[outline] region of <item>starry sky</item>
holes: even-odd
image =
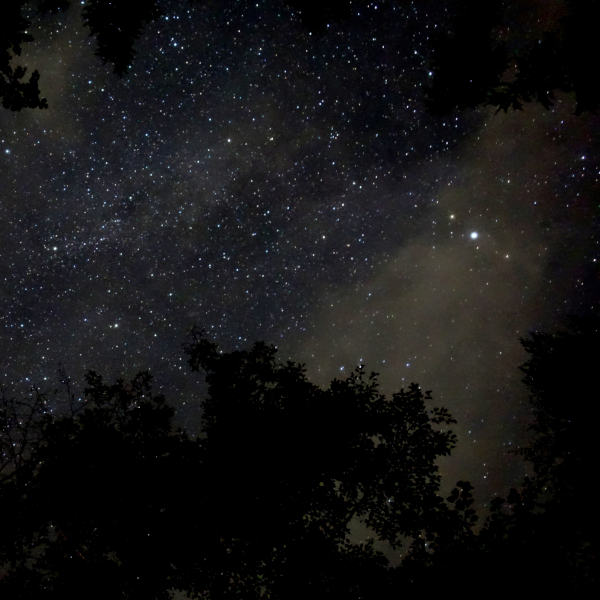
[[[40,88],[50,107],[46,110],[0,111],[0,377],[5,390],[16,393],[32,384],[55,388],[59,362],[82,390],[83,373],[92,368],[110,380],[150,368],[158,388],[177,409],[178,423],[197,433],[204,388],[197,374],[190,374],[181,345],[190,327],[197,323],[226,350],[249,348],[256,339],[278,346],[280,359],[306,362],[309,377],[321,386],[361,365],[380,373],[381,391],[388,396],[414,380],[454,414],[459,442],[451,457],[440,460],[445,490],[461,478],[472,481],[478,505],[516,485],[527,470],[520,459],[506,453],[526,440],[530,412],[518,365],[527,360],[518,338],[535,329],[556,329],[567,313],[587,313],[598,298],[598,116],[573,116],[574,98],[560,95],[551,112],[533,104],[507,116],[488,107],[436,117],[425,112],[423,87],[430,81],[431,32],[448,26],[447,2],[361,3],[348,21],[331,25],[324,34],[303,30],[297,13],[279,2],[222,0],[200,4],[164,0],[165,17],[147,27],[129,73],[121,80],[94,55],[95,43],[81,23],[80,6],[35,23],[30,30],[36,41],[23,49],[22,62],[41,73]],[[534,16],[540,2],[523,2]]]

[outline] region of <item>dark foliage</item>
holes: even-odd
[[[111,63],[114,73],[120,76],[127,74],[135,55],[134,44],[142,36],[145,26],[159,18],[163,13],[159,8],[157,0],[87,0],[83,10],[83,24],[89,28],[90,35],[97,39],[96,55],[105,63]],[[29,80],[24,80],[28,68],[12,65],[15,56],[21,56],[22,44],[34,41],[33,36],[26,32],[33,23],[22,15],[26,0],[5,0],[0,11],[0,95],[4,108],[18,111],[24,108],[48,108],[46,98],[40,98],[39,82],[40,76],[37,70],[30,75]],[[297,10],[304,27],[311,31],[325,31],[328,24],[348,18],[350,14],[350,1],[319,6],[307,0],[290,0],[286,3]],[[43,18],[47,15],[66,11],[71,8],[72,0],[37,0],[36,19]],[[189,0],[193,3],[199,0]]]
[[[553,105],[555,91],[574,92],[576,100],[575,114],[579,115],[586,111],[596,114],[600,103],[600,93],[592,75],[600,47],[595,29],[600,15],[600,2],[596,0],[567,0],[568,14],[560,20],[558,30],[545,32],[540,38],[529,43],[523,42],[511,49],[497,36],[505,6],[501,1],[484,3],[469,0],[459,4],[454,16],[452,31],[439,33],[434,44],[432,62],[433,80],[427,91],[427,106],[432,114],[443,115],[457,109],[474,108],[479,105],[490,105],[506,112],[510,108],[521,111],[525,102],[537,101],[547,109]]]
[[[2,4],[0,11],[0,96],[4,108],[16,111],[26,108],[47,108],[46,98],[39,98],[39,71],[33,71],[28,81],[24,79],[27,71],[26,67],[10,65],[14,55],[20,57],[23,43],[31,42],[34,38],[26,32],[30,22],[22,16],[22,5],[26,2],[13,0]]]
[[[531,392],[530,401],[534,420],[529,429],[535,433],[532,443],[518,452],[530,461],[536,474],[526,490],[544,511],[535,535],[549,537],[554,545],[553,560],[558,563],[554,570],[563,573],[564,578],[583,590],[594,589],[597,584],[597,558],[600,523],[596,507],[596,497],[590,485],[589,475],[596,470],[600,456],[596,436],[600,407],[596,394],[597,380],[595,372],[600,344],[600,315],[596,312],[584,317],[569,317],[566,330],[551,334],[534,331],[528,339],[521,339],[522,344],[531,357],[521,368],[525,375],[523,381]]]
[[[254,597],[266,592],[273,598],[337,597],[354,598],[384,598],[399,575],[386,568],[387,562],[371,541],[354,545],[346,538],[352,516],[367,522],[378,536],[399,548],[404,538],[447,535],[442,530],[460,530],[460,499],[452,498],[458,510],[450,510],[438,495],[439,478],[435,461],[454,447],[455,437],[446,427],[454,421],[444,408],[426,409],[427,394],[414,384],[387,400],[377,392],[376,375],[366,376],[360,368],[344,381],[334,380],[326,391],[308,382],[301,364],[275,362],[276,349],[257,342],[250,351],[222,353],[196,330],[186,345],[192,369],[205,371],[209,390],[203,405],[202,439],[192,440],[183,432],[172,428],[173,409],[152,392],[148,373],[140,373],[132,382],[107,385],[94,371],[87,374],[86,401],[78,404],[69,389],[69,408],[61,418],[39,410],[37,436],[27,438],[29,447],[0,486],[0,507],[6,518],[0,545],[0,562],[6,572],[0,579],[0,595],[36,599],[98,598],[166,598],[170,589],[184,589],[196,594],[210,591],[211,598]],[[5,435],[24,433],[6,418],[2,423]]]
[[[595,367],[600,336],[600,318],[593,316],[586,318],[571,318],[567,331],[554,334],[535,332],[521,342],[531,357],[521,368],[525,374],[524,382],[529,388],[534,421],[530,428],[534,435],[530,445],[516,452],[531,462],[536,475],[524,481],[519,491],[512,489],[506,498],[495,498],[491,503],[491,515],[478,535],[455,536],[453,543],[442,545],[434,554],[416,553],[412,559],[416,564],[415,571],[427,583],[419,588],[423,592],[445,591],[444,583],[434,590],[423,575],[424,567],[442,583],[449,577],[465,577],[474,587],[494,584],[495,593],[499,594],[548,595],[575,594],[579,597],[594,597],[598,593],[597,562],[599,526],[595,492],[589,478],[600,458],[595,433],[599,411],[595,390]],[[456,491],[448,500],[456,499]]]
[[[4,395],[0,417],[3,458],[0,505],[4,518],[0,549],[0,595],[45,600],[80,598],[167,598],[173,588],[216,598],[374,598],[391,598],[401,590],[408,597],[447,592],[449,581],[468,581],[471,586],[493,586],[496,593],[576,594],[589,598],[596,590],[597,521],[588,482],[597,458],[592,429],[598,409],[584,395],[593,387],[593,355],[588,351],[598,344],[598,319],[573,320],[569,331],[553,335],[537,333],[522,342],[532,357],[523,367],[532,396],[534,441],[520,452],[533,464],[537,475],[491,503],[491,515],[477,533],[471,484],[461,481],[445,500],[439,496],[438,456],[449,454],[457,439],[447,427],[455,422],[444,408],[426,409],[430,396],[415,384],[386,400],[377,390],[376,374],[367,375],[360,368],[344,381],[334,380],[326,390],[308,382],[302,364],[278,364],[274,347],[257,342],[250,350],[224,353],[195,329],[185,346],[192,370],[205,372],[209,395],[203,400],[202,435],[195,440],[171,425],[174,409],[152,392],[150,375],[142,372],[127,385],[121,380],[109,386],[95,372],[88,372],[84,403],[77,400],[64,373],[60,374],[69,400],[63,417],[47,414],[48,395],[36,389],[20,404]],[[351,544],[348,535],[352,517],[370,526],[374,536],[410,551],[399,568],[391,569],[372,541]]]
[[[596,113],[600,102],[600,96],[592,75],[599,46],[594,29],[600,17],[600,2],[596,0],[567,0],[568,15],[560,20],[559,30],[545,32],[538,40],[514,45],[511,49],[497,36],[507,6],[499,1],[484,3],[469,0],[455,4],[453,26],[450,31],[440,31],[434,39],[431,66],[433,77],[426,91],[426,103],[431,114],[443,115],[455,109],[490,105],[506,112],[510,108],[521,111],[525,102],[537,101],[548,109],[552,106],[555,91],[575,92],[576,100],[575,115],[587,111]],[[134,43],[142,36],[145,26],[162,16],[157,0],[130,0],[119,2],[108,0],[87,0],[83,12],[84,23],[98,42],[96,54],[105,64],[110,63],[117,75],[125,76],[134,58]],[[24,31],[32,24],[21,15],[25,0],[11,0],[4,4],[0,26],[0,94],[5,108],[16,110],[26,107],[47,108],[46,100],[39,98],[39,72],[33,71],[28,82],[24,80],[26,68],[10,66],[14,55],[20,55],[22,43],[33,41],[33,37]],[[303,27],[312,33],[326,32],[329,24],[342,22],[350,17],[353,5],[348,1],[320,4],[308,0],[287,0],[285,4],[297,12]],[[37,17],[68,10],[71,5],[70,0],[38,0]]]
[[[155,20],[161,16],[157,0],[125,0],[117,2],[110,0],[88,0],[83,11],[84,24],[89,28],[91,36],[95,36],[98,44],[96,54],[104,63],[111,62],[116,74],[121,76],[126,74],[135,54],[133,47],[135,41],[141,37],[145,25]],[[8,0],[3,2],[0,11],[0,95],[4,108],[18,111],[24,108],[48,108],[46,98],[40,98],[39,83],[40,76],[37,70],[31,74],[27,82],[24,78],[27,71],[26,67],[12,65],[15,56],[21,56],[22,44],[34,41],[33,36],[26,32],[32,23],[22,15],[26,0]],[[38,0],[36,18],[42,18],[46,15],[68,10],[71,6],[71,0]]]
[[[192,370],[206,370],[210,393],[203,405],[203,480],[212,492],[215,514],[207,520],[214,526],[214,537],[227,540],[231,565],[230,577],[245,587],[265,585],[275,598],[303,598],[317,595],[352,598],[376,597],[391,580],[382,567],[386,562],[370,543],[351,546],[346,539],[350,519],[355,515],[366,522],[382,538],[399,548],[402,536],[417,537],[437,522],[437,515],[446,508],[437,493],[440,484],[435,459],[450,452],[456,438],[450,430],[440,431],[431,425],[448,425],[455,422],[444,408],[425,410],[429,392],[423,394],[416,383],[387,400],[377,392],[376,374],[367,377],[361,368],[344,381],[334,380],[327,391],[308,382],[301,364],[276,364],[274,348],[258,343],[249,351],[224,354],[196,331],[187,347]],[[223,512],[230,516],[226,521],[220,519]]]
[[[96,55],[105,63],[110,62],[114,67],[114,72],[118,75],[126,74],[135,54],[133,47],[134,42],[141,37],[144,25],[154,21],[164,14],[159,10],[157,0],[129,0],[125,2],[116,2],[112,0],[91,0],[86,5],[83,12],[84,24],[90,28],[90,35],[96,37],[98,44]]]
[[[556,333],[532,332],[529,339],[521,339],[522,344],[531,357],[520,369],[526,374],[523,380],[529,390],[534,421],[529,428],[536,434],[532,444],[520,452],[533,466],[538,478],[544,485],[561,486],[554,491],[560,496],[575,493],[575,489],[581,485],[581,478],[593,468],[597,450],[594,440],[597,420],[600,416],[600,404],[593,399],[593,391],[597,385],[595,369],[598,360],[597,351],[600,346],[600,320],[597,316],[569,318],[567,330]]]
[[[58,419],[47,418],[42,428],[41,438],[32,450],[29,460],[21,464],[12,477],[2,484],[0,504],[4,518],[0,555],[8,573],[0,581],[0,596],[14,598],[21,597],[47,599],[80,598],[82,593],[88,598],[167,598],[166,590],[178,582],[184,571],[175,572],[171,564],[182,564],[176,557],[186,550],[185,537],[176,533],[177,544],[173,544],[173,515],[191,507],[182,505],[176,491],[198,464],[190,465],[196,446],[181,432],[172,432],[170,422],[173,412],[161,396],[152,395],[149,375],[141,373],[127,386],[121,380],[110,387],[91,371],[87,377],[88,387],[85,391],[88,400],[85,410]]]

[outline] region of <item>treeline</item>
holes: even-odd
[[[178,590],[197,598],[363,598],[422,597],[423,593],[467,593],[478,585],[501,593],[574,593],[587,598],[596,588],[597,520],[591,476],[598,454],[594,434],[598,413],[594,374],[599,335],[597,318],[572,320],[567,331],[557,334],[535,333],[521,341],[531,357],[522,367],[534,416],[532,444],[519,452],[532,464],[536,475],[492,503],[491,515],[477,533],[470,482],[458,482],[450,497],[440,497],[437,457],[450,454],[457,441],[450,427],[456,422],[444,407],[431,408],[431,394],[414,384],[387,399],[378,392],[376,375],[359,370],[323,390],[309,381],[301,364],[277,362],[275,348],[257,342],[250,350],[225,353],[194,328],[184,346],[191,370],[205,373],[209,391],[203,405],[201,436],[194,438],[172,425],[174,410],[162,395],[153,394],[150,374],[141,372],[132,381],[109,384],[90,370],[81,403],[62,372],[67,397],[60,415],[48,410],[50,395],[36,389],[20,401],[3,394],[0,412],[2,462],[0,466],[0,597],[38,600],[86,598],[164,599]],[[406,556],[394,569],[372,543],[350,543],[348,524],[356,516]]]
[[[522,110],[525,103],[538,102],[548,110],[553,106],[556,92],[571,92],[575,97],[575,115],[590,112],[596,115],[600,104],[600,95],[593,75],[598,48],[596,25],[600,16],[600,4],[595,0],[566,0],[543,16],[564,13],[555,23],[551,17],[536,37],[531,31],[541,23],[530,18],[531,8],[521,2],[463,0],[456,2],[438,3],[437,10],[450,14],[449,24],[431,33],[432,54],[428,60],[431,82],[424,86],[426,106],[432,114],[445,115],[455,110],[489,105],[501,110]],[[26,67],[14,64],[25,46],[35,40],[30,31],[50,23],[51,14],[63,14],[73,7],[71,0],[4,0],[0,13],[0,96],[4,108],[17,111],[27,108],[49,108],[46,98],[40,97],[38,70],[29,74]],[[135,3],[106,0],[86,0],[82,12],[82,24],[96,40],[96,56],[119,76],[125,76],[135,60],[135,44],[144,35],[146,26],[164,16],[164,4],[156,0]],[[318,4],[311,0],[285,0],[282,4],[298,15],[303,28],[309,31],[326,35],[330,24],[342,22],[371,8],[371,3],[347,0]],[[410,0],[396,0],[395,5],[413,6]],[[400,19],[401,11],[388,13],[390,19]],[[214,3],[215,17],[224,9],[218,3]],[[432,3],[425,3],[424,10],[434,10]],[[383,2],[379,11],[387,10]]]

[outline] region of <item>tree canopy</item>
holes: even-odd
[[[461,110],[481,105],[497,107],[497,111],[522,110],[524,103],[538,102],[548,109],[552,106],[556,91],[574,92],[576,103],[574,114],[579,115],[587,111],[596,114],[600,103],[600,95],[592,74],[599,48],[595,27],[600,15],[600,3],[595,0],[565,0],[566,14],[560,18],[553,28],[533,36],[518,26],[514,28],[505,16],[508,12],[506,3],[497,1],[484,3],[468,0],[455,5],[451,30],[438,32],[433,43],[432,80],[426,91],[428,109],[435,114],[444,115],[457,108]],[[520,9],[526,10],[527,6],[523,4]]]
[[[589,478],[600,456],[594,434],[599,408],[593,391],[596,384],[594,378],[595,349],[600,341],[600,318],[595,313],[586,317],[572,317],[567,320],[567,329],[554,333],[534,331],[520,342],[531,357],[519,368],[526,374],[523,380],[531,395],[532,422],[529,429],[534,433],[529,445],[515,451],[530,463],[535,475],[524,480],[518,489],[512,488],[506,498],[496,497],[491,502],[491,513],[478,535],[464,535],[428,556],[414,555],[411,560],[419,559],[417,572],[423,577],[423,566],[443,582],[444,575],[468,579],[473,586],[487,585],[494,580],[496,593],[545,594],[576,593],[583,597],[590,597],[598,592],[597,565],[599,522],[595,493]],[[444,583],[436,591],[427,583],[420,588],[424,592],[445,591]]]
[[[443,115],[457,108],[461,110],[482,105],[496,106],[498,110],[522,110],[524,103],[537,102],[550,109],[557,91],[574,92],[576,100],[575,114],[598,111],[600,97],[592,75],[599,44],[593,28],[600,17],[600,4],[595,0],[565,0],[565,15],[545,31],[536,36],[511,23],[509,16],[518,9],[519,3],[490,2],[484,3],[467,0],[460,2],[448,2],[452,24],[449,30],[439,28],[432,39],[431,82],[426,88],[426,105],[431,113]],[[133,62],[135,54],[134,44],[143,34],[146,26],[163,15],[157,0],[142,2],[113,2],[109,0],[86,0],[82,13],[83,22],[97,42],[96,54],[102,62],[111,64],[116,75],[124,77]],[[39,95],[39,71],[33,71],[27,79],[27,68],[13,65],[16,56],[20,56],[23,45],[34,40],[29,31],[32,21],[24,16],[25,0],[10,0],[3,5],[0,27],[0,94],[4,108],[16,111],[26,108],[48,108],[47,100]],[[352,3],[348,0],[320,6],[309,0],[286,0],[285,4],[296,11],[304,28],[312,32],[326,32],[328,24],[343,21],[351,16]],[[33,20],[43,20],[47,15],[70,10],[72,0],[37,0]]]
[[[97,44],[96,54],[104,64],[110,63],[116,75],[121,76],[127,74],[135,55],[134,44],[143,35],[145,27],[163,15],[158,0],[134,1],[86,0],[82,13],[83,25],[88,28],[91,36],[96,38]],[[24,16],[25,6],[31,4],[26,0],[7,0],[2,4],[0,23],[0,96],[4,108],[16,111],[26,108],[48,108],[47,100],[40,96],[39,84],[40,74],[36,69],[26,79],[27,67],[13,66],[14,58],[21,55],[23,45],[35,39],[28,31],[33,22]],[[341,20],[350,15],[350,2],[342,2],[323,7],[306,0],[287,0],[286,5],[297,10],[304,27],[313,31],[324,31],[331,20]],[[47,15],[68,11],[72,5],[72,0],[36,0],[32,19],[43,20]],[[189,0],[192,4],[198,0]]]
[[[176,555],[186,550],[185,537],[177,533],[178,544],[173,544],[172,515],[183,508],[182,502],[192,500],[176,491],[193,469],[189,463],[196,447],[183,432],[171,432],[172,408],[166,405],[163,397],[151,394],[149,374],[141,373],[126,386],[122,380],[108,386],[94,371],[87,374],[86,404],[82,410],[57,418],[46,415],[38,442],[31,449],[28,456],[2,485],[0,503],[5,518],[0,548],[1,562],[8,566],[6,575],[0,582],[0,593],[7,597],[48,598],[76,598],[86,589],[85,596],[93,598],[121,597],[134,598],[163,597],[168,584],[177,582],[183,571],[174,572],[172,564],[182,564]]]
[[[184,345],[191,370],[205,373],[208,390],[202,404],[201,434],[195,438],[172,424],[174,410],[162,395],[154,394],[148,372],[108,385],[96,372],[88,372],[82,402],[61,373],[67,394],[66,410],[49,412],[50,394],[34,389],[27,400],[17,402],[4,394],[0,408],[2,467],[0,471],[0,507],[5,518],[0,543],[0,595],[42,600],[80,598],[168,599],[174,590],[209,598],[387,598],[401,590],[410,596],[447,591],[449,577],[476,585],[494,581],[499,592],[576,591],[587,595],[594,589],[597,522],[584,470],[594,464],[598,453],[591,441],[580,452],[576,439],[591,432],[582,412],[560,404],[575,389],[560,364],[585,385],[592,365],[585,358],[589,342],[597,343],[597,321],[574,321],[574,331],[554,335],[535,333],[522,343],[532,357],[523,367],[532,396],[534,441],[520,452],[534,464],[537,475],[491,503],[491,514],[477,533],[471,483],[460,480],[448,498],[440,497],[437,459],[450,453],[457,440],[450,428],[455,421],[445,408],[430,408],[431,395],[414,383],[387,399],[378,392],[377,375],[358,368],[345,380],[333,380],[325,390],[308,381],[303,364],[276,361],[276,348],[258,342],[249,350],[224,352],[195,328]],[[392,568],[372,540],[351,541],[349,525],[354,517],[368,526],[377,538],[406,553],[400,567]],[[586,510],[585,520],[574,526],[573,517],[577,510]]]
[[[324,390],[309,382],[301,364],[276,362],[276,348],[257,342],[250,350],[222,353],[195,329],[186,345],[192,370],[205,371],[209,395],[203,400],[202,435],[195,439],[171,426],[174,409],[152,392],[150,375],[142,372],[126,385],[122,379],[109,386],[94,371],[86,375],[85,403],[58,417],[43,412],[38,434],[0,486],[2,512],[13,516],[3,532],[0,557],[7,573],[0,581],[0,590],[11,596],[25,592],[28,598],[71,598],[92,587],[90,597],[167,598],[169,589],[182,589],[195,593],[209,592],[211,597],[257,597],[266,591],[274,598],[317,596],[369,598],[389,584],[384,556],[373,548],[373,541],[355,544],[348,540],[349,522],[354,516],[366,522],[378,536],[398,548],[404,538],[437,535],[452,519],[453,512],[438,494],[440,478],[435,459],[450,452],[457,438],[447,427],[455,422],[444,408],[427,408],[431,396],[415,384],[387,399],[377,392],[377,378],[358,369],[344,381],[335,380]],[[19,433],[5,421],[5,432]]]

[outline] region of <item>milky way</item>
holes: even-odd
[[[278,345],[281,358],[306,362],[309,376],[322,385],[361,364],[378,372],[386,395],[415,380],[458,418],[459,447],[442,465],[449,486],[459,478],[471,479],[481,504],[523,477],[525,466],[505,452],[526,440],[527,398],[517,366],[527,358],[517,339],[535,328],[556,328],[565,314],[589,310],[597,296],[598,118],[591,116],[572,117],[572,98],[561,97],[551,112],[529,105],[524,112],[505,115],[482,109],[435,118],[424,111],[423,88],[429,80],[430,32],[447,24],[442,2],[369,6],[319,35],[302,30],[297,14],[278,3],[219,2],[217,6],[164,2],[165,16],[147,28],[128,76],[119,79],[93,55],[95,47],[75,11],[53,17],[31,31],[37,41],[24,50],[23,61],[43,74],[39,83],[50,109],[0,114],[0,189],[1,373],[5,390],[20,390],[32,383],[54,387],[59,362],[79,385],[88,368],[112,378],[151,369],[157,385],[177,408],[177,419],[195,432],[203,387],[188,369],[181,345],[190,326],[198,323],[225,349],[247,348],[257,339]]]

